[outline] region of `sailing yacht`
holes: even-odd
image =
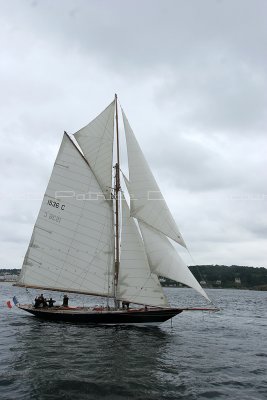
[[[152,174],[123,110],[122,115],[127,148],[129,179],[122,175],[120,164],[120,140],[117,95],[109,106],[91,122],[72,136],[65,132],[39,212],[16,286],[62,292],[105,297],[107,304],[103,307],[68,307],[64,306],[44,307],[36,307],[32,304],[18,304],[19,308],[43,319],[94,324],[132,324],[157,325],[182,312],[185,308],[174,308],[170,306],[159,281],[160,276],[174,280],[190,287],[210,301],[207,295],[177,252],[173,241],[186,248],[185,242]],[[122,190],[122,182],[123,178],[130,197],[129,207]],[[156,201],[150,199],[156,193],[160,200]],[[208,310],[216,310],[210,307],[197,309]],[[121,306],[127,304],[127,309]]]

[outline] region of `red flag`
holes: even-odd
[[[8,308],[12,308],[11,302],[9,301],[6,302]]]

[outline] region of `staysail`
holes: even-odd
[[[117,292],[117,298],[135,303],[144,304],[152,306],[159,306],[166,307],[168,304],[167,300],[162,290],[160,283],[156,274],[151,271],[148,262],[143,243],[134,220],[130,215],[129,208],[124,198],[122,201],[122,228],[121,251],[119,277]]]
[[[25,257],[18,285],[30,287],[38,287],[47,289],[109,296],[113,294],[114,235],[112,202],[105,199],[96,177],[81,154],[69,137],[65,133],[61,145],[33,232],[29,247]]]
[[[112,164],[113,152],[114,130],[114,115],[115,101],[113,101],[105,110],[86,126],[75,133],[74,136],[81,148],[85,157],[96,177],[106,198],[110,198],[112,182]]]
[[[131,200],[130,201],[130,212],[132,216],[146,223],[150,226],[169,237],[183,246],[186,247],[185,243],[174,220],[160,190],[152,173],[147,163],[140,147],[130,126],[126,116],[122,110],[126,138],[128,158],[129,176],[129,191]]]
[[[209,302],[210,300],[205,292],[175,249],[166,236],[155,230],[142,222],[139,222],[139,226],[141,231],[151,271],[159,276],[162,276],[184,284],[194,289],[207,299]]]

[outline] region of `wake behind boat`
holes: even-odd
[[[35,307],[31,305],[18,305],[21,309],[42,318],[61,321],[82,322],[94,324],[156,324],[161,323],[182,312],[184,308],[171,308],[159,282],[159,275],[171,279],[193,288],[209,301],[208,297],[177,252],[172,243],[173,241],[186,248],[186,245],[146,161],[123,110],[122,114],[126,139],[128,159],[129,179],[124,176],[126,188],[122,192],[121,181],[120,153],[117,96],[115,100],[97,117],[89,124],[71,136],[64,132],[63,138],[34,228],[18,281],[15,285],[24,287],[105,297],[108,304],[101,309],[81,307]],[[122,302],[135,304],[135,308],[122,309]],[[130,197],[130,208],[125,198]],[[201,308],[205,310],[215,310],[212,308]],[[114,135],[117,139],[114,146]]]

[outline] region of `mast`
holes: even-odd
[[[115,257],[114,280],[114,291],[115,307],[118,308],[118,301],[116,300],[118,281],[120,261],[120,252],[119,254],[120,246],[120,242],[119,219],[119,203],[120,181],[120,163],[119,144],[119,140],[118,117],[118,111],[117,98],[117,94],[115,94],[115,108],[116,130],[116,141],[117,157],[117,161],[115,165],[115,185],[114,189],[115,199]]]

